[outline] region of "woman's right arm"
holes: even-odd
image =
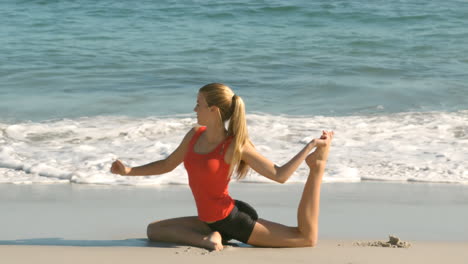
[[[142,166],[130,168],[125,166],[121,161],[117,160],[112,164],[111,168],[111,172],[115,174],[119,174],[123,176],[141,176],[158,175],[166,173],[171,171],[175,169],[179,164],[183,162],[184,157],[188,148],[189,143],[197,128],[192,128],[186,135],[177,149],[166,158],[166,159],[153,162]]]

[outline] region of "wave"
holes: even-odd
[[[259,152],[279,165],[286,163],[311,139],[320,135],[321,130],[334,130],[336,133],[324,182],[355,182],[373,180],[395,182],[431,182],[468,184],[468,178],[468,120],[468,110],[455,112],[419,112],[379,115],[334,117],[272,115],[259,113],[247,115],[250,136]],[[167,157],[178,145],[185,134],[196,122],[192,115],[175,115],[162,117],[134,118],[123,116],[103,116],[33,122],[11,123],[0,123],[0,183],[34,184],[39,183],[63,183],[125,185],[147,185],[188,184],[183,164],[170,173],[158,176],[126,177],[110,174],[109,169],[114,159],[120,159],[129,166],[141,165]],[[287,182],[305,182],[308,174],[308,169],[303,163]],[[272,183],[272,181],[252,171],[244,181],[248,183]]]

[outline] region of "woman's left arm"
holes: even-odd
[[[250,167],[258,173],[274,181],[281,183],[285,183],[290,177],[293,173],[304,160],[316,145],[315,139],[309,143],[300,151],[288,162],[282,166],[278,166],[268,159],[262,155],[251,145],[247,144],[243,147],[242,154],[242,160],[246,162]]]

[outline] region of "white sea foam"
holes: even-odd
[[[280,165],[285,163],[313,138],[319,136],[322,130],[334,130],[336,135],[331,152],[324,182],[353,182],[365,180],[420,182],[468,183],[468,111],[453,112],[403,113],[388,115],[336,117],[277,116],[261,114],[248,114],[249,132],[256,147],[263,155]],[[69,119],[36,123],[32,122],[10,124],[0,123],[0,183],[32,184],[37,183],[66,183],[124,185],[145,185],[188,184],[186,172],[182,164],[170,173],[158,176],[126,177],[111,174],[109,170],[112,162],[118,158],[130,166],[141,165],[167,157],[178,145],[186,133],[196,122],[192,115],[179,115],[170,117],[135,118],[102,116],[89,118]],[[308,168],[303,163],[288,182],[305,182],[308,174]],[[248,182],[267,183],[271,181],[253,172],[244,180]]]

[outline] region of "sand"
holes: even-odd
[[[74,184],[42,185],[22,185],[0,184],[0,227],[9,227],[0,229],[0,245],[19,239],[37,239],[60,238],[67,240],[120,240],[132,237],[145,237],[147,225],[156,220],[178,217],[196,215],[196,209],[190,189],[186,186],[173,186],[153,187],[81,185]],[[389,235],[396,235],[405,241],[417,241],[468,242],[468,186],[463,185],[431,184],[400,184],[396,183],[360,182],[323,184],[319,225],[320,229],[319,235],[320,239],[371,240],[386,240]],[[230,188],[233,197],[247,202],[255,207],[260,217],[287,225],[296,225],[297,206],[304,185],[300,184],[233,184]],[[61,245],[60,243],[46,245]]]
[[[353,241],[328,240],[320,242],[316,248],[295,248],[285,249],[236,247],[230,246],[219,252],[212,252],[194,247],[159,244],[143,247],[87,247],[65,246],[0,246],[1,263],[17,264],[24,263],[52,264],[57,263],[81,263],[162,263],[226,263],[316,263],[344,264],[371,263],[391,264],[400,263],[422,263],[426,264],[435,263],[465,264],[468,257],[468,243],[454,243],[412,242],[412,248],[388,248],[355,246]]]
[[[75,185],[22,185],[0,184],[0,264],[21,263],[137,263],[255,263],[338,263],[342,264],[357,263],[451,263],[468,263],[468,209],[468,186],[416,184],[399,184],[363,182],[348,184],[323,184],[320,221],[319,243],[316,248],[296,248],[288,249],[254,248],[241,243],[226,247],[222,252],[211,252],[200,248],[171,244],[149,243],[146,238],[146,226],[150,221],[196,214],[195,208],[190,191],[186,186],[152,187]],[[230,187],[232,196],[248,202],[256,208],[260,217],[294,226],[297,207],[303,184],[279,185],[253,184],[235,184]],[[412,245],[407,248],[382,247],[391,234]]]

